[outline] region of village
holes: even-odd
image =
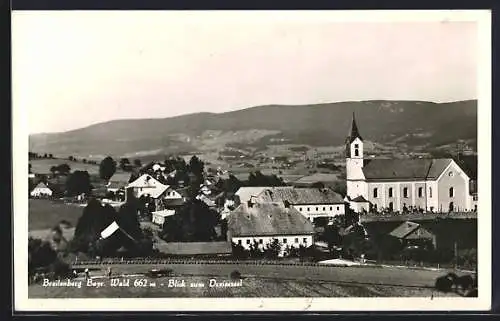
[[[53,155],[30,153],[30,160],[34,165],[37,159],[54,163],[48,175],[41,175],[31,165],[29,175],[30,219],[30,278],[36,279],[37,271],[48,268],[54,276],[89,262],[100,260],[175,259],[232,261],[237,260],[259,260],[267,262],[326,264],[332,266],[357,266],[381,264],[428,267],[452,267],[473,270],[477,269],[477,175],[471,157],[434,159],[421,157],[404,159],[376,158],[364,159],[363,138],[353,115],[345,146],[345,180],[340,183],[309,180],[310,184],[287,182],[277,175],[252,170],[245,181],[222,169],[210,167],[194,154],[186,161],[183,157],[169,156],[163,161],[152,161],[144,165],[138,160],[121,159],[118,163],[109,156],[101,161],[98,172],[71,169],[68,164],[59,162]],[[90,169],[97,167],[97,163],[85,160],[84,164]]]

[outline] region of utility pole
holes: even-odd
[[[455,271],[458,267],[458,245],[456,240],[454,243],[454,248],[455,264]]]

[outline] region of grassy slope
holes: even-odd
[[[62,220],[66,220],[73,226],[75,226],[83,211],[83,208],[75,205],[69,205],[48,200],[29,199],[29,206],[28,210],[29,214],[28,220],[29,224],[28,228],[30,231],[50,229],[56,225]]]
[[[248,278],[243,280],[243,286],[230,288],[208,288],[209,278],[205,277],[179,277],[175,279],[185,279],[186,284],[201,282],[207,284],[202,288],[187,287],[183,288],[167,288],[168,279],[154,279],[149,281],[156,283],[156,287],[115,287],[105,286],[99,289],[94,288],[83,285],[81,289],[60,287],[43,287],[39,285],[29,286],[28,293],[30,298],[137,298],[200,297],[281,297],[431,297],[432,290],[425,288],[416,288],[378,285],[357,285],[337,284],[330,282],[315,282],[271,279]],[[216,278],[219,282],[229,280],[226,278]],[[130,278],[131,285],[138,278]],[[444,295],[439,293],[434,293],[435,297]]]

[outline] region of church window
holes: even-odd
[[[449,197],[454,197],[454,189],[455,188],[451,187],[449,189]]]
[[[432,198],[432,187],[429,187],[429,197]]]
[[[355,156],[359,156],[359,149],[357,148],[355,148],[354,152]]]
[[[424,188],[420,187],[418,189],[418,197],[421,198],[423,193],[423,189]]]
[[[388,192],[388,196],[391,197],[393,197],[393,188],[391,188],[393,187],[389,188]]]
[[[378,197],[378,188],[374,188],[373,191],[373,197],[376,198]]]
[[[409,188],[405,187],[403,189],[403,194],[404,198],[408,198],[408,189]]]

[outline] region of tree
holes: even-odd
[[[99,167],[99,172],[100,178],[107,180],[108,180],[113,176],[116,171],[116,162],[109,156],[102,160]]]
[[[120,161],[119,165],[121,169],[125,171],[128,167],[130,164],[130,162],[128,158],[121,158]]]
[[[86,171],[80,171],[76,170],[68,178],[66,182],[66,191],[68,196],[74,196],[79,195],[83,193],[88,194],[91,192],[92,188],[90,181],[90,174]]]
[[[193,199],[185,203],[179,210],[177,210],[175,215],[166,218],[161,237],[167,241],[184,241],[188,242],[195,241],[211,241],[216,240],[217,236],[215,231],[215,227],[219,222],[219,214],[215,211],[211,210],[204,202],[196,199]]]
[[[267,258],[269,259],[273,259],[277,258],[281,250],[281,245],[278,239],[273,239],[273,241],[269,243],[265,246],[263,255]]]
[[[190,172],[194,174],[199,181],[203,181],[204,167],[204,163],[195,155],[193,155],[190,160],[188,167]]]
[[[139,159],[135,159],[134,161],[134,165],[137,167],[141,167],[142,165],[141,160]]]
[[[69,165],[65,163],[63,164],[61,164],[56,167],[56,171],[63,175],[68,175],[70,173],[71,169]]]

